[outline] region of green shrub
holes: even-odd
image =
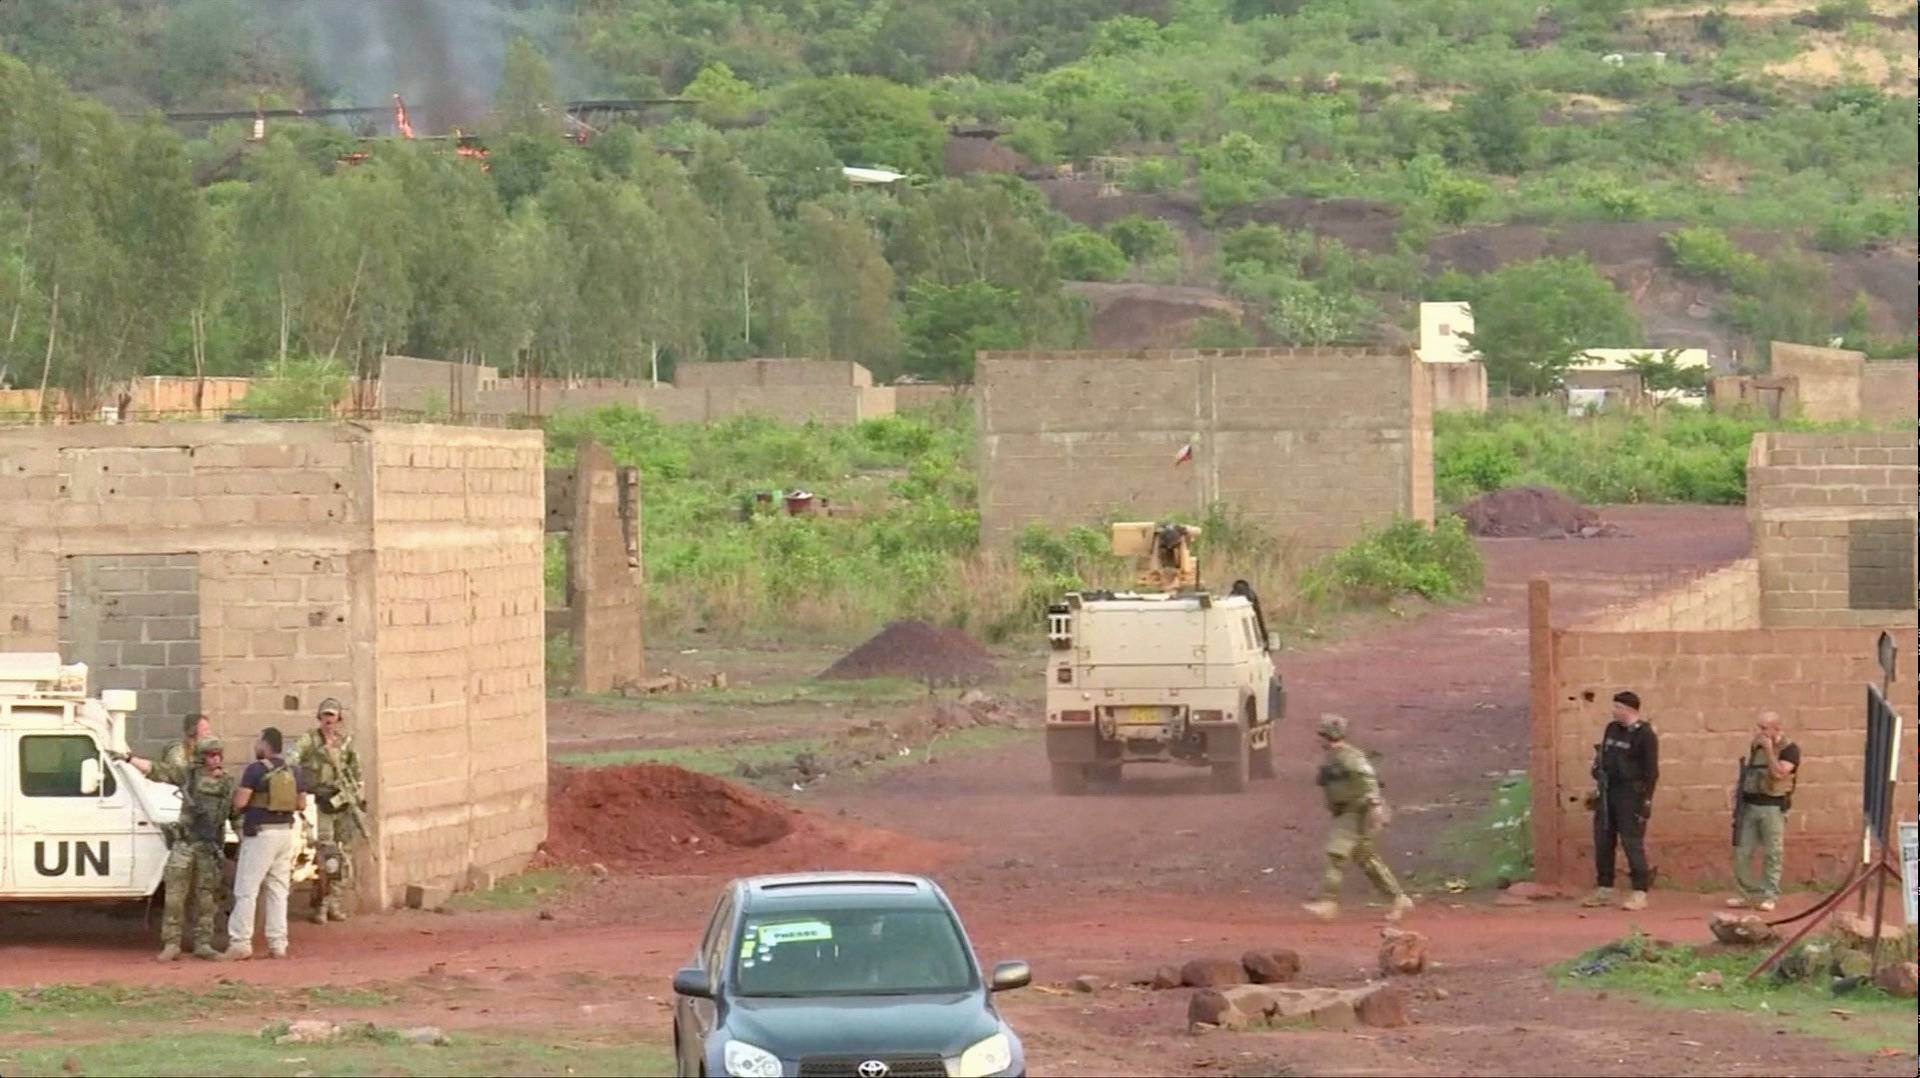
[[[1343,606],[1384,603],[1410,593],[1435,601],[1457,600],[1479,592],[1485,565],[1461,518],[1449,516],[1431,528],[1419,521],[1404,519],[1373,533],[1311,567],[1301,578],[1300,596],[1315,606]]]
[[[290,359],[273,367],[268,377],[254,381],[238,407],[242,412],[267,419],[317,419],[330,417],[345,394],[350,380],[348,370],[335,360],[326,358]]]
[[[1137,263],[1172,254],[1178,251],[1180,243],[1178,234],[1167,221],[1132,213],[1107,225],[1106,235],[1130,260]]]
[[[1095,281],[1116,281],[1126,274],[1130,260],[1119,246],[1106,237],[1086,229],[1073,229],[1054,238],[1049,249],[1059,276],[1066,280]]]
[[[1141,193],[1161,193],[1178,189],[1184,183],[1186,176],[1185,164],[1177,157],[1151,157],[1135,161],[1121,179],[1121,186],[1130,191]]]
[[[1707,226],[1685,228],[1664,234],[1662,239],[1677,271],[1683,276],[1727,285],[1750,280],[1759,272],[1760,260],[1735,246],[1730,238],[1719,229]]]

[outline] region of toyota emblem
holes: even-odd
[[[860,1063],[856,1069],[858,1075],[862,1078],[885,1078],[890,1072],[890,1067],[886,1062],[876,1059],[872,1059]]]

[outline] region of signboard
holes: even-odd
[[[1904,909],[1907,923],[1910,928],[1920,924],[1920,912],[1916,908],[1920,903],[1920,824],[1913,821],[1903,821],[1898,825],[1900,840],[1904,889]]]

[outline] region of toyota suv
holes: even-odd
[[[1002,962],[985,978],[950,901],[936,884],[924,878],[889,874],[808,873],[733,880],[718,899],[693,962],[674,976],[674,1039],[677,1074],[760,1078],[849,1076],[853,1078],[979,1078],[1026,1074],[1022,1043],[992,1005],[991,993],[1027,986],[1031,975],[1025,962]]]

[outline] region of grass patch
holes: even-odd
[[[1765,955],[1754,949],[1701,948],[1659,945],[1638,934],[1552,968],[1560,986],[1620,993],[1665,1008],[1733,1011],[1751,1015],[1756,1022],[1814,1036],[1845,1048],[1866,1053],[1896,1048],[1910,1053],[1914,1046],[1914,1005],[1867,985],[1839,998],[1831,993],[1827,977],[1781,983],[1766,975],[1747,982],[1746,975]],[[1608,953],[1615,955],[1611,968],[1584,977],[1575,973]],[[1722,987],[1711,989],[1694,987],[1694,977],[1701,972],[1719,973]]]
[[[532,909],[548,898],[565,893],[581,883],[580,876],[565,871],[549,869],[530,871],[498,881],[493,888],[483,891],[462,892],[452,896],[447,908],[462,912],[476,912]]]
[[[388,993],[373,988],[321,985],[305,988],[301,993],[308,1001],[316,1005],[351,1008],[372,1008],[387,1005],[397,998]]]
[[[1470,887],[1478,889],[1497,887],[1503,879],[1510,882],[1530,879],[1533,874],[1533,852],[1530,815],[1531,801],[1531,780],[1523,775],[1500,779],[1484,809],[1473,818],[1447,829],[1438,843],[1442,865],[1428,873],[1439,878],[1465,880]]]
[[[924,684],[900,678],[877,678],[860,680],[807,680],[788,683],[700,689],[654,696],[593,695],[585,698],[603,706],[640,709],[694,705],[749,707],[768,707],[798,704],[848,705],[909,703],[927,696],[929,691]]]
[[[723,746],[695,746],[604,751],[555,756],[555,762],[566,766],[592,768],[644,764],[670,765],[705,774],[732,777],[743,771],[777,770],[801,754],[811,754],[830,768],[835,757],[866,747],[871,738],[837,741],[826,738],[797,738]],[[929,760],[997,748],[1032,734],[1018,727],[985,726],[962,729],[941,735],[922,746],[901,741],[899,745],[910,750],[903,755],[897,752],[866,758],[853,772],[869,774]]]
[[[1553,407],[1494,410],[1484,414],[1446,413],[1435,416],[1436,493],[1441,502],[1455,506],[1485,492],[1520,485],[1549,486],[1587,503],[1688,502],[1714,504],[1745,503],[1746,458],[1753,435],[1764,430],[1864,430],[1860,425],[1821,425],[1681,410],[1641,414],[1606,414],[1574,420]]]
[[[670,1047],[651,1043],[570,1043],[549,1036],[449,1033],[450,1045],[431,1047],[398,1042],[397,1034],[382,1029],[369,1036],[351,1032],[330,1043],[277,1045],[268,1037],[232,1032],[165,1033],[84,1043],[74,1039],[54,1047],[35,1047],[6,1051],[5,1074],[46,1075],[81,1073],[91,1076],[128,1075],[284,1075],[298,1071],[332,1075],[451,1076],[482,1074],[549,1075],[657,1075],[673,1073]]]

